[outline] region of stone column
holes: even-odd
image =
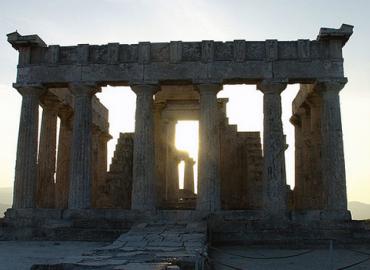
[[[96,208],[96,203],[98,195],[98,187],[100,179],[99,178],[98,156],[99,156],[98,150],[99,151],[98,146],[99,142],[100,130],[96,125],[93,125],[92,128],[92,178],[91,191],[91,195],[92,207]]]
[[[57,116],[59,103],[56,97],[46,95],[43,99],[43,109],[41,125],[40,140],[39,145],[38,168],[37,191],[37,207],[42,208],[55,208],[55,177],[56,155],[56,142],[57,120]]]
[[[70,88],[74,98],[74,110],[73,131],[72,144],[71,167],[71,172],[69,196],[69,209],[85,209],[91,207],[91,195],[92,173],[92,96],[100,89],[95,85],[90,85],[75,83],[70,84]]]
[[[14,86],[23,97],[21,111],[19,129],[18,135],[17,154],[15,170],[15,176],[13,200],[13,208],[34,208],[36,204],[35,200],[37,172],[37,158],[38,136],[38,123],[39,101],[39,97],[47,90],[41,86]]]
[[[304,103],[302,109],[301,107],[300,112],[302,131],[302,193],[301,195],[302,209],[312,209],[312,173],[310,164],[312,143],[311,142],[311,113],[310,109],[308,105]]]
[[[265,80],[258,84],[257,88],[263,92],[263,110],[264,114],[263,143],[264,162],[263,167],[263,206],[268,216],[275,218],[282,218],[286,215],[287,209],[287,198],[285,172],[285,160],[284,153],[286,148],[281,117],[282,113],[280,93],[286,88],[286,83],[269,81]]]
[[[321,157],[321,98],[316,94],[309,96],[308,101],[310,108],[310,126],[311,124],[310,133],[311,144],[310,153],[310,160],[311,182],[311,209],[323,209],[325,204],[323,195],[324,189],[322,180]]]
[[[296,114],[291,117],[290,121],[294,126],[295,132],[295,176],[294,199],[294,208],[297,209],[302,209],[303,184],[303,166],[304,166],[302,157],[303,151],[302,128],[302,124],[301,117],[297,114]]]
[[[104,131],[99,130],[97,136],[97,146],[96,144],[97,149],[96,164],[95,163],[96,169],[93,170],[96,172],[96,178],[94,183],[93,184],[93,200],[94,204],[93,206],[97,208],[102,208],[102,204],[99,204],[100,198],[103,194],[101,192],[101,187],[105,185],[106,184],[107,164],[107,145],[108,141],[112,138],[110,134]]]
[[[176,137],[176,120],[168,120],[166,125],[167,137],[166,144],[167,142],[166,153],[166,200],[173,201],[177,201],[178,199],[179,186],[178,171],[178,162],[176,159],[175,136]]]
[[[315,89],[320,95],[322,99],[321,104],[321,141],[322,177],[325,187],[327,203],[326,209],[330,211],[337,212],[341,214],[347,215],[347,201],[346,186],[345,165],[343,147],[341,116],[340,107],[339,92],[344,86],[347,81],[327,81],[325,82],[319,82],[315,85]],[[341,218],[348,218],[348,216],[335,216]]]
[[[193,167],[195,163],[195,162],[192,158],[188,157],[190,158],[185,159],[184,174],[184,189],[187,190],[192,191],[190,192],[194,193],[194,172]]]
[[[57,169],[55,190],[55,207],[60,209],[64,209],[68,208],[68,200],[70,180],[70,161],[71,155],[72,133],[72,119],[73,113],[72,109],[67,106],[63,106],[63,107],[59,109],[60,124],[59,131],[58,151],[57,156]]]
[[[216,211],[221,209],[220,194],[220,147],[218,110],[217,93],[222,89],[222,85],[218,84],[201,84],[197,86],[197,88],[200,94],[200,108],[199,131],[199,143],[198,166],[198,187],[197,210],[210,211]]]
[[[159,85],[134,85],[130,87],[137,94],[136,103],[134,146],[133,161],[133,184],[131,208],[138,210],[154,210],[156,207],[156,196],[155,173],[154,132],[153,109],[153,96],[159,89]]]

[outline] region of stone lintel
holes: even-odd
[[[76,46],[61,46],[57,48],[53,46],[48,46],[36,35],[22,36],[16,32],[8,34],[8,40],[17,50],[22,47],[39,47],[39,50],[31,50],[26,54],[31,54],[32,63],[28,61],[21,61],[19,65],[39,64],[83,65],[110,64],[128,64],[135,63],[141,65],[150,65],[154,63],[165,63],[171,66],[175,63],[190,63],[209,64],[219,62],[243,63],[247,61],[265,61],[272,62],[284,60],[311,61],[322,59],[332,60],[341,58],[341,50],[353,31],[353,26],[343,24],[340,29],[321,28],[320,33],[316,40],[277,41],[279,40],[253,41],[237,40],[224,42],[209,40],[190,42],[175,41],[158,43],[142,42],[135,44],[128,44],[110,43],[100,46],[85,44],[80,44]]]

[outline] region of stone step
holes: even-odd
[[[103,247],[99,248],[72,258],[64,258],[63,263],[52,265],[36,265],[31,268],[34,270],[45,270],[90,269],[116,269],[149,270],[192,269],[196,269],[196,264],[202,264],[202,258],[199,253],[204,252],[206,248],[207,226],[206,222],[193,222],[189,223],[174,223],[170,224],[156,223],[139,223],[132,227],[128,232],[121,235],[112,243]]]

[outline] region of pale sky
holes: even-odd
[[[15,158],[21,97],[11,86],[15,79],[18,53],[6,42],[6,34],[17,30],[22,35],[37,34],[48,44],[75,45],[80,43],[97,44],[105,44],[109,42],[136,43],[140,41],[167,42],[171,40],[194,41],[208,40],[229,41],[236,39],[255,40],[276,39],[280,40],[315,39],[321,27],[339,28],[342,23],[354,25],[354,34],[344,48],[345,74],[349,81],[341,93],[342,116],[347,177],[348,199],[370,203],[370,102],[370,1],[310,0],[241,1],[163,0],[150,1],[138,0],[13,0],[0,2],[0,121],[1,125],[0,140],[0,187],[12,186],[14,175]],[[238,130],[262,131],[262,95],[252,86],[225,86],[219,97],[229,97],[228,116],[231,124],[238,124]],[[110,157],[119,132],[132,131],[134,126],[135,95],[127,88],[108,88],[98,95],[110,111],[111,134],[115,137],[109,144]],[[286,154],[288,184],[294,185],[293,169],[294,165],[294,137],[293,128],[288,121],[291,114],[291,102],[298,89],[298,85],[291,85],[283,92],[283,117],[284,129],[290,146]]]

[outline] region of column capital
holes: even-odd
[[[199,93],[203,95],[204,94],[213,94],[217,95],[217,93],[223,89],[223,85],[220,83],[201,83],[199,84],[195,84],[195,90],[199,92]]]
[[[285,80],[262,80],[261,82],[257,83],[257,84],[256,88],[265,94],[280,94],[287,86],[287,81]]]
[[[14,83],[13,86],[22,96],[29,95],[40,96],[45,93],[46,93],[47,89],[46,87],[41,84],[18,84]]]
[[[145,93],[153,95],[159,91],[160,89],[160,88],[159,84],[131,84],[130,86],[132,90],[133,91],[138,95],[147,94]]]
[[[314,90],[318,92],[321,96],[323,93],[330,92],[335,92],[339,93],[339,91],[343,89],[348,80],[346,79],[348,78],[344,78],[342,79],[330,80],[326,80],[318,81],[315,83]]]
[[[68,86],[74,96],[92,96],[96,93],[101,91],[101,89],[96,83],[84,82],[70,82]]]
[[[59,108],[62,104],[61,103],[56,96],[48,94],[45,94],[41,99],[44,111],[45,110],[53,111],[58,112],[59,110]]]

